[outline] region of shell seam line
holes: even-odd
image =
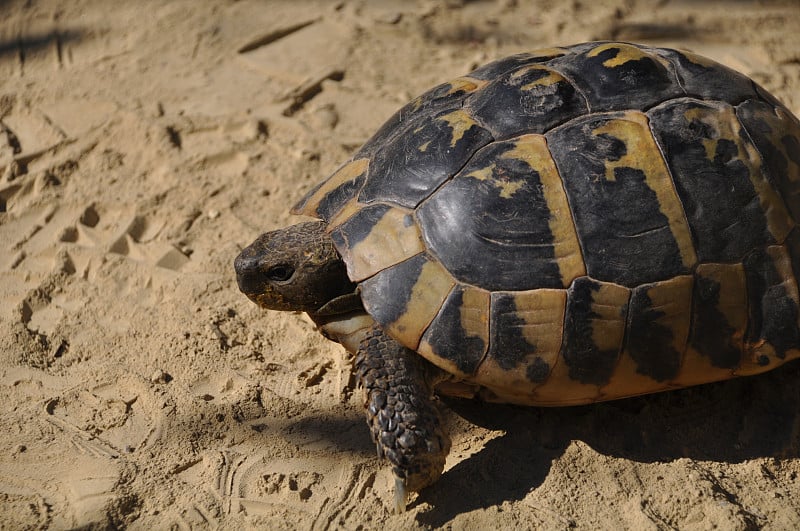
[[[549,139],[544,135],[542,135],[545,141],[547,152],[557,171],[556,172],[568,207],[570,218],[574,229],[583,267],[583,270],[588,277],[589,273],[585,257],[586,254],[579,230],[578,224],[575,215],[575,209],[570,200],[569,194],[567,192],[567,187],[562,174],[562,170],[552,152],[549,145]],[[561,279],[563,285],[564,278]],[[570,285],[574,282],[573,278]]]
[[[691,224],[686,211],[684,203],[677,189],[675,176],[667,159],[664,148],[659,142],[654,130],[652,122],[649,115],[644,113],[647,123],[648,132],[659,153],[661,160],[670,180],[670,187],[675,197],[680,208],[683,220],[688,228],[691,241],[692,251],[695,257],[695,264],[690,264],[687,269],[694,267],[699,261],[697,236],[694,229]],[[673,232],[673,237],[677,243],[677,237]]]

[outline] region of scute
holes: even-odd
[[[386,269],[361,283],[362,298],[366,309],[391,335],[404,345],[416,350],[423,334],[437,314],[455,285],[455,281],[439,262],[421,254]]]
[[[711,60],[688,51],[654,48],[649,48],[648,51],[670,61],[676,70],[676,74],[684,91],[687,96],[708,100],[720,100],[735,104],[749,98],[755,97],[757,93],[753,82],[735,71]]]
[[[427,92],[400,109],[342,168],[307,194],[294,211],[325,220],[352,279],[359,283],[364,307],[389,335],[446,371],[482,388],[483,398],[521,404],[562,405],[613,399],[766,371],[800,355],[800,227],[800,121],[763,89],[739,73],[693,53],[617,42],[591,42],[568,47],[535,51],[501,59]]]
[[[565,74],[586,97],[591,112],[600,112],[630,109],[645,109],[668,99],[684,95],[673,67],[669,61],[651,52],[646,48],[624,43],[598,43],[586,50],[554,59],[547,64]]]
[[[538,50],[533,52],[517,54],[489,63],[471,72],[469,77],[482,80],[493,80],[504,74],[513,70],[519,67],[529,65],[533,63],[541,63],[557,57],[564,56],[567,50],[559,48],[553,48]]]
[[[419,208],[418,215],[427,244],[450,272],[461,281],[489,290],[521,290],[547,287],[552,288],[564,287],[585,270],[561,181],[546,147],[545,139],[538,135],[526,135],[506,142],[496,142],[477,152],[469,164]],[[528,264],[524,269],[517,266],[521,263]]]
[[[747,134],[761,155],[765,175],[775,189],[780,193],[794,220],[800,220],[800,122],[787,110],[781,106],[774,106],[766,102],[751,98],[736,107],[736,114]]]
[[[473,115],[481,123],[490,130],[496,139],[504,139],[517,135],[522,131],[541,134],[553,127],[574,117],[587,112],[588,107],[584,98],[566,78],[553,69],[541,64],[534,64],[516,69],[492,81],[470,99],[469,106]]]
[[[347,265],[349,277],[355,281],[364,280],[384,269],[421,253],[425,250],[419,230],[413,220],[412,212],[382,203],[376,203],[359,210],[351,217],[336,225],[331,224],[331,236],[344,261]]]
[[[622,113],[592,114],[572,121],[547,133],[546,137],[566,190],[583,252],[588,275],[598,280],[617,283],[629,287],[686,273],[696,260],[689,232],[666,165],[661,158],[660,151],[650,135],[645,116],[636,110]]]
[[[359,201],[366,204],[376,201],[387,201],[409,208],[414,208],[440,185],[457,172],[469,159],[475,151],[492,140],[491,134],[483,128],[468,114],[460,109],[441,113],[424,122],[414,121],[399,135],[377,149],[371,162],[367,181],[359,194]]]
[[[428,119],[433,115],[459,109],[467,97],[485,84],[485,81],[472,77],[462,77],[435,87],[411,101],[394,114],[358,151],[354,158],[372,157],[376,149],[380,148],[396,136],[402,133],[404,126],[411,122],[420,122],[424,119]]]
[[[656,137],[662,146],[673,173],[674,181],[696,240],[698,256],[703,262],[720,262],[741,261],[747,252],[764,243],[782,242],[794,224],[782,200],[765,175],[761,157],[743,130],[731,105],[723,102],[704,102],[692,99],[678,99],[655,108],[649,114]]]

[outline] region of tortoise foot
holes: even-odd
[[[388,336],[378,327],[374,327],[362,341],[356,361],[357,375],[365,391],[367,420],[380,457],[390,460],[396,479],[395,508],[399,513],[405,510],[408,493],[418,491],[434,483],[441,475],[450,446],[450,439],[443,429],[439,412],[434,399],[432,379],[437,370],[416,353],[402,346]]]

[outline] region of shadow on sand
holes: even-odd
[[[797,457],[800,453],[800,363],[795,363],[767,374],[659,394],[584,406],[560,408],[528,408],[480,403],[472,401],[450,400],[446,402],[454,412],[475,424],[493,430],[502,430],[506,434],[490,441],[478,452],[446,472],[438,483],[422,492],[417,500],[429,503],[432,509],[417,516],[421,523],[436,527],[446,524],[458,514],[522,499],[546,480],[552,460],[558,458],[573,440],[581,440],[601,454],[644,463],[668,462],[685,457],[698,460],[733,463],[761,457]]]

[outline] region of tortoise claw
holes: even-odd
[[[405,482],[402,478],[396,477],[395,480],[394,508],[395,514],[400,514],[406,511],[408,497],[408,493],[405,484]]]

